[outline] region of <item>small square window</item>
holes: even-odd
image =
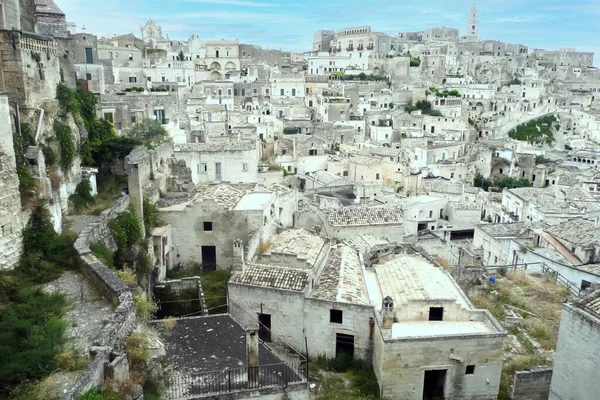
[[[330,311],[330,323],[337,323],[341,324],[343,321],[343,314],[342,310],[338,310],[332,309]]]
[[[204,227],[204,231],[212,231],[213,229],[212,222],[206,222],[206,221],[203,223]]]
[[[468,375],[474,374],[475,370],[475,365],[467,365],[466,367],[465,374]]]
[[[242,167],[242,171],[245,172],[249,171],[248,170],[248,165],[247,163],[243,163]]]
[[[430,307],[429,310],[429,321],[442,321],[443,319],[443,307]]]

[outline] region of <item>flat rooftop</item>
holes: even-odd
[[[485,322],[479,321],[451,321],[439,323],[440,321],[407,321],[399,323],[392,324],[392,338],[402,338],[426,336],[464,335],[468,334],[489,333],[494,332]]]
[[[395,305],[407,304],[412,301],[422,301],[435,300],[454,301],[466,308],[472,308],[465,296],[448,273],[442,269],[432,264],[424,258],[418,255],[398,255],[382,264],[375,265],[375,271],[381,294],[383,298],[390,296],[394,301]],[[372,298],[372,303],[381,309],[381,304],[375,303]]]
[[[249,193],[244,195],[235,206],[234,210],[239,211],[263,210],[272,198],[273,197],[272,193]]]
[[[165,335],[166,339],[166,362],[177,372],[195,373],[199,372],[218,371],[246,366],[246,332],[230,315],[215,315],[190,318],[177,319],[175,326],[171,332]],[[282,363],[280,359],[260,342],[259,347],[259,365],[265,365]],[[160,330],[164,330],[164,324],[158,323],[154,326]]]

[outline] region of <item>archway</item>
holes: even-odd
[[[215,61],[216,62],[211,63],[210,68],[212,70],[220,70],[221,68],[221,67],[220,63],[219,63]]]
[[[235,64],[232,62],[227,62],[225,65],[225,70],[230,71],[235,70],[236,68]]]
[[[214,80],[220,80],[221,78],[221,74],[217,71],[213,71],[211,74],[211,79]]]

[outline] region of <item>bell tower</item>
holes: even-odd
[[[478,40],[478,26],[479,28],[478,11],[476,5],[474,3],[469,13],[468,25],[467,26],[467,35],[466,35],[468,40]]]

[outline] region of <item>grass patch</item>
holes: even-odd
[[[202,265],[198,264],[194,264],[191,268],[183,269],[181,265],[176,266],[174,269],[167,272],[167,279],[179,279],[187,277],[198,276],[201,278],[201,283],[209,314],[218,314],[227,312],[226,303],[227,305],[227,285],[231,274],[231,270],[218,269],[213,271],[203,271]]]
[[[97,177],[97,190],[98,194],[94,197],[94,202],[86,205],[77,210],[80,214],[91,215],[98,215],[103,211],[111,206],[116,200],[120,198],[123,188],[127,187],[126,178],[110,174],[99,174]]]
[[[111,269],[115,269],[114,260],[114,255],[112,251],[108,247],[102,243],[91,243],[90,248],[91,252],[106,266]]]
[[[148,362],[150,359],[150,354],[148,350],[149,342],[147,335],[137,332],[133,332],[127,339],[126,349],[128,360],[130,364],[135,366],[144,363]]]
[[[314,361],[309,364],[311,380],[314,379],[318,386],[316,398],[320,400],[333,400],[352,399],[357,400],[376,399],[380,399],[380,392],[378,383],[371,363],[358,359],[352,360],[348,357],[339,357],[328,359],[323,356],[318,356]]]
[[[553,126],[557,119],[554,115],[551,115],[539,118],[517,126],[516,129],[511,130],[508,134],[509,137],[520,141],[526,141],[533,144],[538,143],[544,143],[551,144],[554,140],[553,134],[552,132]]]

